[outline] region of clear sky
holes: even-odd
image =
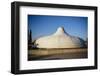
[[[45,36],[50,35],[56,32],[57,28],[60,27],[64,27],[65,31],[71,35],[80,37],[81,38],[85,40],[87,39],[85,38],[89,38],[87,36],[88,18],[87,17],[83,17],[71,16],[53,16],[47,15],[49,16],[45,15],[28,15],[28,29],[31,29],[32,31],[32,38],[33,40],[42,36]]]

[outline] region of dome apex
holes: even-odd
[[[56,35],[61,35],[65,34],[68,35],[65,31],[63,27],[58,27],[57,31],[53,34]]]
[[[62,32],[64,32],[64,28],[63,27],[59,27],[57,30],[57,31]]]

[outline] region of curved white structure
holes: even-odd
[[[51,35],[42,37],[37,39],[35,43],[37,44],[37,48],[78,48],[85,47],[85,43],[84,40],[81,39],[81,38],[73,36],[71,36],[67,33],[65,32],[63,27],[59,27],[55,33]]]

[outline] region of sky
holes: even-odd
[[[32,32],[32,39],[34,40],[38,38],[43,36],[47,36],[52,34],[55,33],[58,27],[64,27],[65,31],[69,34],[73,36],[76,36],[81,38],[85,40],[86,40],[87,37],[88,39],[87,35],[87,31],[88,27],[87,29],[88,25],[88,17],[84,17],[70,16],[58,16],[44,15],[28,15],[28,27],[29,31],[31,28]]]

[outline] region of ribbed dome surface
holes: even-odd
[[[81,38],[69,35],[70,34],[66,33],[63,27],[59,27],[55,33],[51,35],[38,38],[36,41],[37,47],[40,48],[78,48],[85,47],[84,39],[83,41]]]

